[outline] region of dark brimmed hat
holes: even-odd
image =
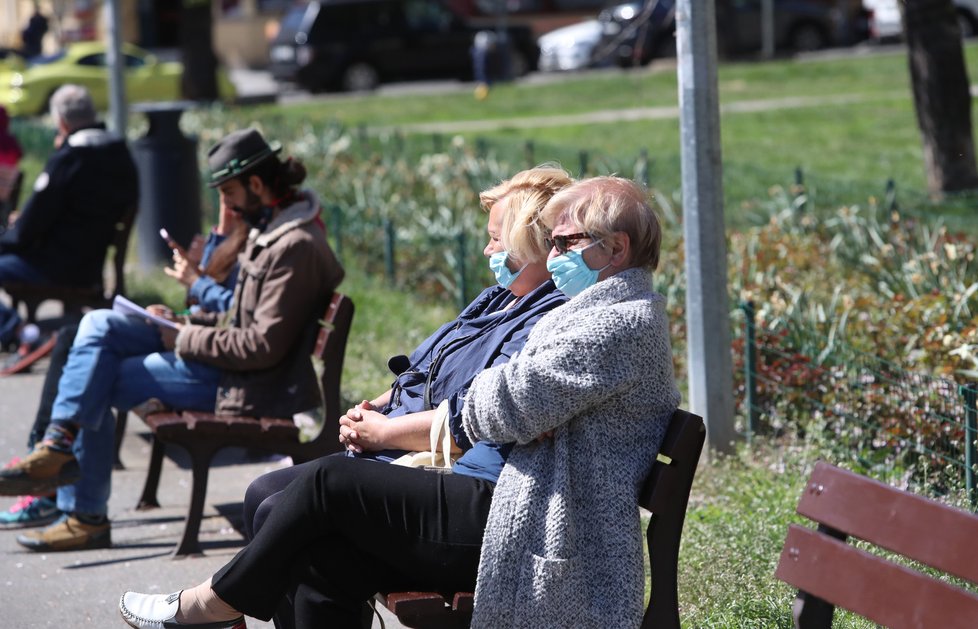
[[[226,136],[210,149],[208,153],[208,163],[211,173],[209,187],[215,187],[252,169],[258,164],[280,152],[282,148],[279,142],[267,143],[260,133],[253,128],[233,132]]]

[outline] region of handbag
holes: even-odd
[[[449,417],[448,401],[444,400],[436,409],[429,433],[429,440],[430,450],[410,452],[392,461],[390,464],[421,468],[450,474],[454,461],[451,456],[452,436],[448,427]]]

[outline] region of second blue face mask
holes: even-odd
[[[593,269],[589,268],[583,258],[582,252],[599,244],[600,241],[578,250],[569,250],[565,253],[547,261],[547,270],[551,273],[557,289],[569,297],[574,297],[596,283],[600,272],[610,264],[600,269]]]
[[[508,259],[508,252],[502,251],[491,255],[489,261],[489,266],[495,276],[498,283],[503,287],[508,289],[517,278],[526,266],[525,265],[515,272],[511,271],[508,267],[506,263]]]

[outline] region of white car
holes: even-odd
[[[576,70],[586,68],[590,66],[593,51],[601,36],[601,25],[598,20],[588,20],[551,31],[541,36],[538,40],[540,55],[538,66],[540,71],[561,71]]]
[[[898,39],[903,36],[902,17],[899,7],[898,0],[863,0],[864,7],[871,11],[870,22],[870,34],[873,39],[880,40]],[[952,0],[957,13],[962,36],[968,39],[978,33],[978,0]]]

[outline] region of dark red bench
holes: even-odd
[[[680,629],[678,602],[678,558],[680,542],[690,491],[705,438],[705,428],[702,418],[678,408],[671,420],[659,454],[639,496],[639,506],[651,512],[646,534],[648,549],[652,560],[650,600],[642,623],[642,629]],[[448,596],[433,592],[379,593],[375,598],[396,615],[401,624],[415,629],[461,629],[469,626],[473,608],[473,594],[464,592]]]
[[[978,626],[978,594],[913,568],[846,543],[850,536],[974,584],[978,584],[978,563],[974,550],[978,534],[978,516],[821,462],[817,463],[797,507],[797,512],[818,524],[817,530],[797,525],[790,525],[775,576],[800,590],[792,611],[796,627],[804,629],[831,628],[835,606],[840,606],[889,628],[913,628],[970,629]]]
[[[211,460],[218,450],[233,446],[259,450],[291,456],[297,464],[341,450],[338,438],[338,419],[343,413],[340,403],[340,383],[346,344],[352,322],[354,307],[352,301],[342,294],[335,293],[324,316],[312,357],[322,362],[321,388],[324,400],[322,428],[316,437],[306,442],[300,441],[300,430],[291,418],[264,418],[225,416],[193,411],[165,410],[136,412],[150,429],[154,437],[150,462],[142,495],[137,508],[144,509],[159,507],[156,494],[161,472],[165,444],[179,445],[187,451],[191,458],[193,485],[187,520],[181,540],[173,552],[174,557],[201,553],[198,537],[202,516]]]

